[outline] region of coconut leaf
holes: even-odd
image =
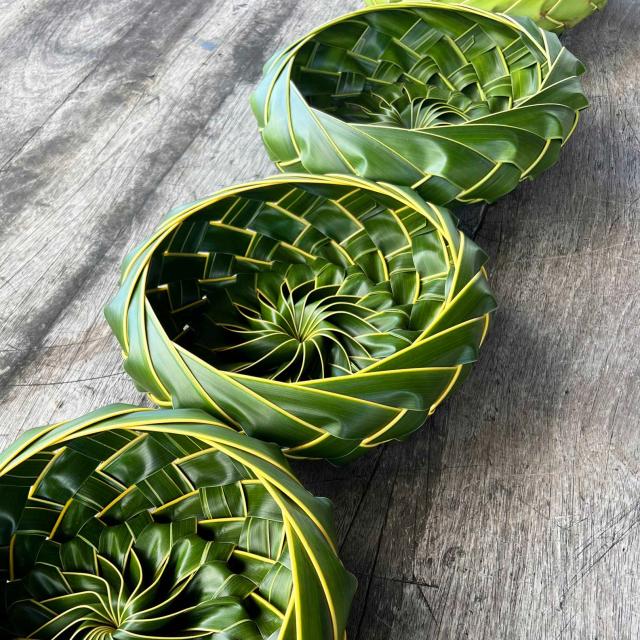
[[[542,28],[551,31],[562,31],[575,26],[595,12],[604,8],[609,0],[457,0],[437,0],[446,4],[456,4],[483,9],[492,12],[531,18]],[[400,2],[402,0],[365,0],[365,5],[373,6]]]
[[[360,10],[321,26],[273,57],[265,67],[264,76],[252,97],[252,105],[266,149],[280,170],[323,174],[346,173],[414,188],[425,200],[438,204],[492,202],[514,189],[522,179],[533,178],[556,162],[561,150],[578,123],[579,113],[587,104],[579,79],[584,70],[580,62],[561,45],[556,35],[539,29],[531,20],[498,15],[467,6],[422,1],[388,5]]]
[[[296,480],[278,449],[242,435],[199,411],[146,410],[114,404],[74,421],[30,431],[0,456],[0,629],[9,638],[120,640],[149,639],[265,640],[269,639],[342,640],[355,582],[336,557],[331,510],[328,501],[312,497]]]
[[[135,250],[124,268],[120,290],[105,312],[122,347],[127,372],[159,404],[204,409],[255,437],[280,444],[291,457],[323,458],[344,463],[380,443],[403,438],[417,429],[461,380],[476,359],[495,305],[483,270],[486,255],[457,229],[453,217],[445,209],[429,204],[408,189],[372,183],[351,176],[283,176],[227,189],[170,214],[152,237]]]

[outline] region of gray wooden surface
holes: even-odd
[[[469,381],[409,443],[390,446],[341,471],[322,464],[295,465],[308,487],[335,500],[343,559],[361,581],[351,620],[350,638],[358,640],[487,639],[634,639],[640,637],[640,377],[639,370],[640,162],[640,3],[636,0],[612,0],[608,9],[565,37],[566,44],[591,68],[584,84],[593,104],[556,168],[491,208],[477,238],[491,255],[491,280],[501,305],[480,363]],[[25,428],[77,415],[111,401],[142,401],[121,370],[120,355],[100,310],[116,289],[118,266],[126,251],[145,237],[168,208],[226,185],[272,173],[246,102],[267,55],[296,35],[359,4],[351,0],[0,0],[0,446]]]

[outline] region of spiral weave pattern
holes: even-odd
[[[343,463],[386,441],[402,438],[417,429],[464,376],[476,358],[495,305],[482,267],[487,256],[457,229],[448,211],[426,203],[410,190],[345,176],[299,176],[285,176],[231,188],[170,214],[152,238],[135,251],[124,266],[121,289],[105,312],[124,352],[126,370],[157,403],[201,408],[223,418],[254,437],[278,443],[292,457],[326,458]]]
[[[239,434],[198,411],[151,411],[115,404],[75,421],[29,431],[0,457],[0,627],[4,638],[115,640],[157,639],[258,640],[270,639],[344,640],[345,621],[355,585],[335,554],[329,502],[310,496],[292,475],[279,450]]]
[[[595,12],[604,8],[609,0],[437,0],[446,4],[459,4],[465,6],[480,8],[487,11],[523,17],[531,18],[542,28],[551,31],[562,31],[575,26]],[[373,6],[400,2],[402,0],[365,0],[365,5]]]
[[[515,188],[522,179],[533,178],[556,162],[561,148],[576,127],[580,110],[587,105],[579,79],[584,70],[580,62],[560,44],[557,36],[539,29],[531,20],[520,20],[465,6],[422,1],[388,5],[360,10],[320,27],[276,55],[266,64],[264,76],[252,97],[252,104],[267,151],[280,170],[323,174],[350,173],[373,180],[413,187],[428,201],[438,204],[492,202]]]

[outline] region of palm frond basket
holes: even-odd
[[[295,640],[345,640],[345,624],[356,581],[345,571],[336,554],[329,501],[312,497],[296,480],[279,450],[227,428],[200,411],[147,410],[115,404],[73,421],[28,431],[0,457],[0,631],[3,638],[122,640],[146,639]]]
[[[437,0],[445,4],[457,4],[482,9],[486,11],[529,18],[535,21],[541,28],[551,31],[563,31],[573,27],[596,12],[604,8],[609,0],[452,0]],[[365,0],[364,5],[375,6],[400,2],[402,0]]]
[[[416,430],[465,376],[478,355],[495,304],[484,273],[485,254],[458,230],[449,211],[429,204],[409,189],[369,182],[350,176],[287,175],[223,190],[203,200],[171,212],[151,238],[134,251],[124,264],[120,290],[105,314],[122,347],[127,372],[160,405],[200,408],[265,441],[278,443],[291,457],[324,458],[343,464],[379,444],[404,437]]]
[[[495,14],[474,7],[423,1],[384,5],[359,10],[319,27],[276,55],[266,64],[262,80],[252,96],[252,105],[267,152],[282,172],[345,173],[415,188],[425,200],[438,204],[492,202],[514,189],[523,179],[534,178],[557,161],[561,149],[577,126],[580,110],[588,106],[579,81],[584,68],[553,34],[542,30],[530,20]]]

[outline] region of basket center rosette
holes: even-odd
[[[105,315],[123,347],[126,371],[157,403],[204,409],[262,440],[276,442],[292,457],[326,458],[344,463],[377,444],[404,437],[418,428],[463,377],[476,359],[495,305],[484,272],[485,253],[459,231],[449,211],[427,203],[409,189],[373,183],[349,176],[290,175],[230,188],[170,214],[149,240],[131,254],[123,269],[121,288]]]
[[[423,1],[383,5],[359,10],[319,27],[271,58],[251,101],[267,151],[280,170],[323,174],[350,173],[373,180],[411,187],[435,204],[492,202],[514,189],[521,180],[535,177],[557,161],[561,148],[577,126],[580,110],[588,105],[581,87],[582,64],[562,46],[557,36],[541,29],[531,20],[496,14],[466,5]]]
[[[437,0],[445,4],[460,4],[496,13],[503,13],[532,19],[541,27],[550,31],[562,31],[568,28],[572,28],[595,12],[604,8],[609,0]],[[365,4],[373,6],[400,2],[402,0],[365,0]]]
[[[29,431],[0,457],[0,628],[5,638],[112,640],[161,639],[184,640],[342,640],[355,582],[336,557],[331,511],[328,501],[312,497],[296,480],[278,449],[238,433],[199,411],[146,410],[115,404],[73,421]]]

